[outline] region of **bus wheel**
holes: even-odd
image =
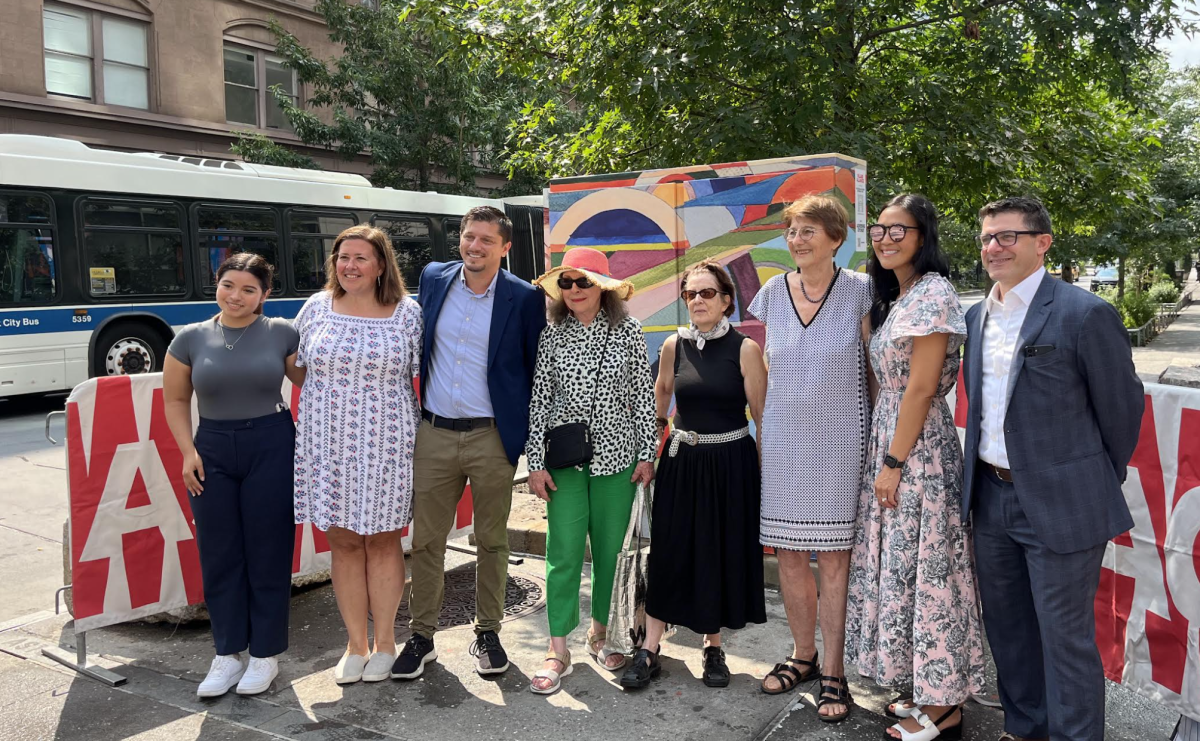
[[[157,331],[144,323],[127,323],[105,328],[96,344],[93,362],[93,376],[128,375],[162,371],[166,348],[165,342]]]

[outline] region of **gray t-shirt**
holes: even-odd
[[[285,359],[296,352],[299,344],[299,334],[288,320],[263,316],[243,329],[224,328],[224,338],[215,318],[183,327],[170,344],[168,352],[179,361],[191,367],[191,380],[195,391],[200,417],[215,420],[231,420],[250,419],[275,413],[282,399],[281,390],[285,369]],[[226,342],[233,345],[233,350],[227,349]]]

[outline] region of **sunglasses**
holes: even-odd
[[[681,298],[686,302],[690,302],[698,296],[706,300],[710,300],[716,297],[718,294],[725,295],[726,292],[711,288],[706,288],[698,291],[683,289],[680,294]]]
[[[596,285],[586,276],[582,276],[573,279],[565,276],[560,276],[557,280],[557,284],[562,290],[569,290],[573,284],[581,289],[586,289]]]

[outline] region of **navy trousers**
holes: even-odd
[[[974,547],[985,629],[998,671],[1000,697],[1005,714],[1005,730],[1017,736],[1035,738],[1049,737],[1053,741],[1103,741],[1105,696],[1103,667],[1095,640],[1094,602],[1105,544],[1073,553],[1057,554],[1037,538],[1017,498],[1014,485],[1002,481],[981,465],[973,508]]]
[[[288,647],[288,627],[294,535],[293,471],[295,432],[290,412],[285,411],[247,420],[200,420],[195,444],[204,468],[203,494],[189,498],[195,522],[205,598],[211,620],[216,652],[223,656],[249,650],[251,656],[265,658],[280,654]]]

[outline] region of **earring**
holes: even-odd
[[[378,288],[381,284],[381,276],[377,276],[377,286]]]

